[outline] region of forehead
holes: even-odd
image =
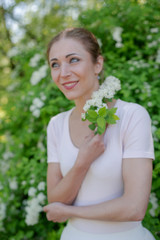
[[[75,53],[83,56],[84,55],[89,54],[86,50],[84,46],[80,41],[69,38],[63,38],[53,44],[50,50],[49,57],[49,59],[54,58],[64,57],[65,56],[71,53]]]

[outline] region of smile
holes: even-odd
[[[65,89],[69,90],[74,88],[78,83],[80,81],[75,81],[73,82],[68,82],[61,84],[63,85]]]

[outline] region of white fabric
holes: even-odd
[[[146,229],[141,226],[143,225],[139,225],[139,226],[127,231],[117,233],[105,234],[96,234],[80,231],[72,226],[73,225],[69,223],[65,229],[64,229],[61,237],[60,240],[155,240],[155,239],[150,232]]]
[[[154,159],[153,143],[151,131],[151,125],[150,118],[146,110],[140,105],[133,103],[129,103],[121,100],[117,100],[115,107],[117,107],[117,111],[116,113],[120,119],[117,123],[108,127],[104,137],[106,148],[105,152],[93,162],[82,184],[77,197],[74,203],[77,206],[89,205],[99,203],[119,197],[123,194],[122,163],[122,158],[149,158]],[[48,152],[48,163],[53,162],[59,162],[63,177],[65,176],[75,163],[79,149],[73,145],[70,137],[69,128],[69,117],[72,111],[72,110],[59,114],[52,118],[48,126],[47,133],[48,138],[47,142]],[[142,223],[138,222],[111,222],[87,220],[78,218],[72,218],[70,221],[73,226],[80,230],[98,234],[101,233],[105,233],[122,232],[137,227]]]

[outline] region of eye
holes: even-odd
[[[70,59],[70,63],[72,63],[79,62],[81,60],[75,57],[74,57]]]
[[[52,68],[58,68],[59,66],[60,65],[56,62],[53,62],[51,65]]]

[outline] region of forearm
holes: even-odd
[[[55,202],[59,202],[67,204],[71,204],[73,202],[77,195],[83,181],[89,168],[89,166],[88,165],[84,166],[77,163],[75,163],[75,164],[72,168],[66,175],[66,176],[61,179],[56,185],[54,188],[48,190],[48,202],[50,203]]]
[[[68,210],[69,212],[70,217],[75,217],[93,220],[108,221],[141,221],[144,217],[143,213],[144,211],[142,209],[138,209],[136,203],[134,203],[133,198],[131,201],[124,196],[117,198],[109,201],[94,205],[78,207],[74,206],[69,206]]]

